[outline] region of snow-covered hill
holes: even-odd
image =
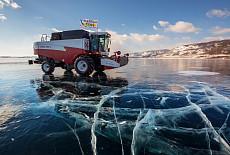
[[[230,57],[230,40],[222,40],[220,41],[214,41],[201,43],[191,44],[180,46],[177,47],[172,49],[168,54],[164,55],[165,56],[170,56],[189,57],[205,57],[209,58],[216,57]]]
[[[130,57],[150,57],[148,58],[154,57],[167,58],[171,57],[186,58],[230,58],[230,40],[223,40],[219,41],[213,41],[209,42],[197,43],[179,46],[174,48],[170,50],[169,49],[157,50],[153,50],[141,52],[133,53],[130,54]]]
[[[152,50],[141,52],[132,53],[131,52],[130,57],[142,57],[146,58],[151,57],[161,56],[162,55],[167,54],[171,51],[168,49],[164,49],[160,50]]]

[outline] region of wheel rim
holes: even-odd
[[[82,60],[77,63],[77,67],[80,72],[86,72],[88,68],[88,64],[84,61]]]
[[[50,69],[50,65],[47,63],[46,62],[43,66],[43,68],[47,73]]]

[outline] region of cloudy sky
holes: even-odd
[[[107,31],[111,33],[112,37],[112,49],[117,51],[117,49],[129,52],[136,52],[144,50],[170,48],[183,44],[221,39],[230,39],[230,0],[140,0],[81,0],[0,0],[0,55],[13,55],[20,56],[33,54],[32,46],[33,42],[40,39],[40,35],[44,33],[50,34],[54,31],[76,29],[80,29],[80,19],[97,19],[99,22],[99,29],[102,31]]]

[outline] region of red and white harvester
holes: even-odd
[[[39,56],[35,63],[42,63],[41,67],[43,71],[47,74],[53,74],[55,67],[60,67],[64,69],[69,70],[75,69],[78,74],[84,76],[88,76],[94,71],[103,71],[107,69],[111,69],[121,67],[128,64],[128,54],[121,56],[121,51],[114,52],[113,56],[109,56],[110,49],[109,46],[111,43],[110,39],[111,35],[106,32],[90,32],[83,30],[72,30],[66,31],[52,33],[51,37],[48,41],[48,35],[43,35],[40,42],[34,42],[34,54]]]

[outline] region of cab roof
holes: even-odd
[[[111,36],[108,32],[89,32],[90,35],[106,35]]]

